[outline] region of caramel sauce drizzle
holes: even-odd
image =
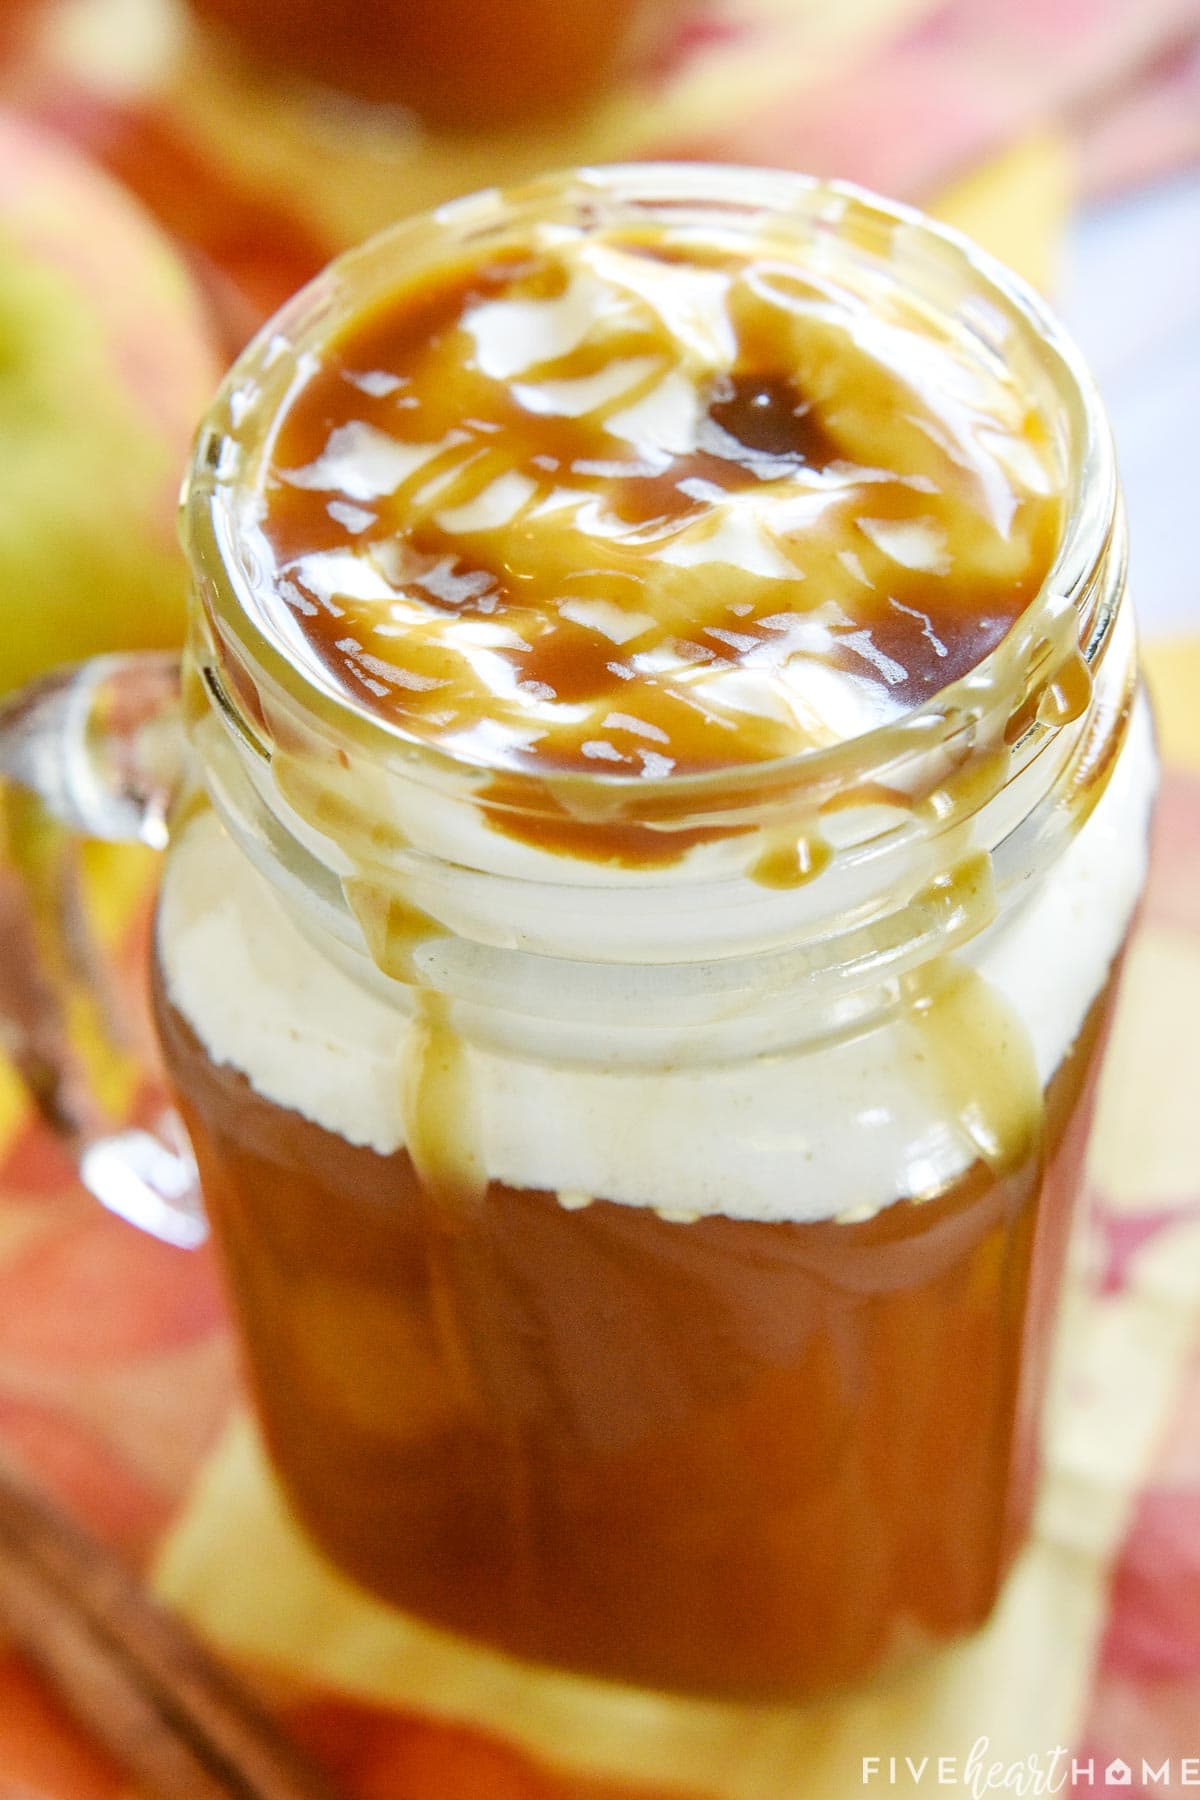
[[[974,970],[952,957],[935,957],[905,980],[906,1022],[912,1041],[912,1054],[940,1096],[945,1116],[954,1120],[978,1160],[1000,1177],[1040,1154],[1044,1122],[1044,1095],[1026,1027],[1003,996]],[[933,1195],[910,1195],[917,1200],[937,1197]]]
[[[526,830],[505,803],[505,776],[591,773],[654,782],[674,774],[743,768],[843,740],[900,716],[979,663],[1039,591],[1061,534],[1063,495],[1047,426],[1006,377],[903,302],[788,261],[777,247],[558,229],[483,262],[451,264],[386,297],[331,340],[279,423],[261,487],[262,525],[279,593],[306,647],[353,697],[381,716],[493,773],[488,822],[520,836]],[[563,853],[587,854],[565,831]]]
[[[471,1084],[465,1043],[451,1025],[446,998],[424,990],[417,997],[417,1014],[405,1063],[402,1097],[406,1129],[406,1147],[425,1191],[453,1225],[465,1200],[479,1201],[486,1191],[487,1179],[482,1157],[475,1096]]]
[[[831,848],[825,840],[813,833],[799,833],[787,827],[766,835],[765,847],[750,869],[751,878],[762,886],[775,889],[787,889],[802,886],[815,879],[829,864],[832,858]]]

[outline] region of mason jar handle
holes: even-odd
[[[168,811],[181,785],[184,763],[179,656],[170,652],[104,656],[54,672],[0,703],[0,1036],[39,1113],[74,1158],[84,1185],[105,1207],[173,1245],[194,1248],[206,1235],[195,1165],[181,1120],[163,1103],[147,1123],[124,1125],[103,1093],[146,1036],[111,969],[86,901],[81,850],[85,838],[166,847]]]

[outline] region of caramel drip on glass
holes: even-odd
[[[901,1001],[914,1064],[935,1087],[941,1116],[955,1120],[976,1157],[997,1175],[1007,1174],[1040,1152],[1045,1099],[1032,1045],[1025,1024],[997,988],[955,954],[935,954],[901,978]],[[964,850],[916,898],[912,906],[940,936],[973,938],[995,917],[996,903],[991,859],[987,852]],[[955,828],[962,838],[967,827]]]
[[[415,992],[416,1015],[406,1049],[402,1091],[407,1150],[427,1193],[452,1215],[466,1202],[479,1202],[486,1191],[487,1181],[480,1142],[477,1106],[471,1083],[467,1049],[449,1018],[449,1002],[442,996],[423,989]]]
[[[464,1043],[449,1022],[447,1000],[426,990],[415,992],[415,1017],[404,1049],[400,1080],[407,1153],[418,1176],[418,1192],[427,1217],[425,1252],[428,1264],[432,1323],[460,1402],[470,1415],[485,1418],[487,1410],[486,1384],[471,1319],[460,1298],[465,1242],[469,1242],[472,1220],[486,1192],[487,1179],[479,1143],[476,1109]],[[469,1247],[464,1262],[471,1265]]]
[[[343,895],[361,928],[371,959],[383,973],[415,988],[420,985],[421,977],[415,955],[426,943],[447,935],[444,925],[403,897],[395,882],[366,877],[345,877],[342,882]]]
[[[504,1577],[513,1604],[528,1598],[525,1586],[536,1566],[531,1466],[520,1420],[514,1413],[503,1366],[497,1364],[496,1347],[504,1341],[504,1327],[494,1316],[502,1298],[488,1251],[482,1251],[478,1216],[489,1186],[466,1044],[451,1022],[448,1000],[425,989],[415,991],[416,1014],[405,1055],[402,1093],[407,1152],[418,1177],[418,1191],[429,1223],[423,1246],[428,1265],[431,1318],[445,1366],[464,1414],[489,1436],[503,1474],[507,1537],[523,1551],[507,1560]]]
[[[1006,1174],[1039,1153],[1044,1117],[1043,1091],[1027,1029],[1013,1009],[986,979],[954,958],[940,957],[928,962],[906,982],[907,1020],[914,1037],[913,1057],[939,1089],[949,1117],[955,1119],[980,1160],[996,1175]]]

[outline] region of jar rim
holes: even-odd
[[[540,178],[518,188],[484,190],[398,223],[341,255],[269,320],[234,361],[200,429],[182,497],[181,535],[220,641],[334,739],[371,758],[403,757],[409,775],[504,777],[513,812],[540,813],[549,786],[555,807],[594,817],[616,810],[645,825],[772,812],[781,802],[814,801],[881,776],[958,740],[998,735],[1020,715],[1028,715],[1019,741],[1030,758],[1053,728],[1039,723],[1029,697],[1051,685],[1067,657],[1080,654],[1089,667],[1101,658],[1115,608],[1113,583],[1097,581],[1120,520],[1115,458],[1105,412],[1081,354],[1051,309],[1026,282],[956,229],[856,185],[787,171],[712,164],[641,163],[588,166]],[[998,309],[998,319],[1025,332],[1061,401],[1070,434],[1065,517],[1057,552],[1040,590],[1003,638],[974,668],[902,715],[845,740],[756,763],[661,775],[613,773],[602,768],[557,773],[505,768],[408,731],[334,683],[317,662],[298,659],[259,601],[232,500],[243,492],[247,444],[262,443],[279,406],[257,421],[271,370],[294,369],[344,316],[352,297],[382,264],[391,282],[422,243],[452,249],[557,208],[586,221],[607,206],[660,217],[664,207],[732,222],[755,215],[836,235],[854,231],[905,258],[905,268],[966,280],[964,295]],[[269,755],[253,719],[234,720],[252,745]],[[236,686],[220,696],[227,711],[240,712]],[[273,385],[285,397],[305,375],[294,371],[290,385]]]

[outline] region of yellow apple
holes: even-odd
[[[176,499],[190,439],[219,375],[219,363],[199,296],[183,264],[161,231],[119,187],[69,148],[18,119],[0,112],[0,694],[58,663],[113,649],[171,646],[182,636],[185,572],[173,529]]]

